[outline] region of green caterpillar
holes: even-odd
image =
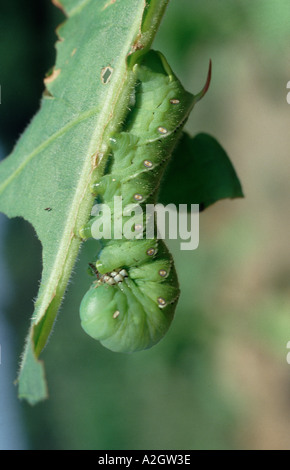
[[[86,333],[95,339],[100,341],[102,345],[115,352],[132,352],[150,348],[162,339],[171,324],[180,293],[177,276],[172,257],[162,240],[158,239],[157,235],[152,239],[144,238],[146,222],[145,216],[134,228],[139,230],[139,235],[130,240],[126,239],[104,239],[102,249],[95,264],[99,279],[95,282],[83,298],[80,309],[81,324]],[[107,205],[111,210],[113,221],[119,219],[123,228],[128,218],[123,213],[114,213],[113,199],[117,196],[122,198],[123,205],[143,205],[156,203],[161,179],[189,115],[196,102],[204,96],[210,84],[211,66],[206,85],[198,95],[194,96],[186,91],[172,71],[162,54],[151,50],[133,68],[136,80],[136,84],[132,99],[132,108],[129,113],[120,133],[111,138],[111,155],[105,175],[93,185],[93,190],[101,203]],[[97,213],[80,232],[83,239],[93,237],[93,227],[100,217]]]

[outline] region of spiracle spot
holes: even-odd
[[[143,196],[140,194],[136,193],[134,196],[135,201],[142,201],[143,200]]]
[[[147,250],[147,255],[150,256],[154,256],[156,252],[154,248],[151,248]]]
[[[158,128],[158,132],[163,135],[164,135],[168,133],[168,130],[165,128],[161,126],[159,127]]]
[[[163,269],[162,268],[159,272],[159,275],[162,277],[166,277],[167,275],[167,271]]]
[[[153,164],[150,160],[146,160],[143,162],[145,167],[148,168],[152,168]]]
[[[120,316],[120,311],[118,310],[116,310],[113,315],[114,320],[115,319],[118,318],[119,314]]]
[[[170,103],[174,105],[180,104],[180,100],[176,99],[172,99],[171,98]]]
[[[157,299],[157,301],[160,307],[165,307],[166,305],[166,300],[164,298],[160,297]]]

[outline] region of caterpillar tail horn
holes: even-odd
[[[194,98],[194,102],[195,104],[203,98],[206,94],[209,89],[211,81],[212,75],[212,62],[210,59],[208,73],[206,82],[203,88]]]

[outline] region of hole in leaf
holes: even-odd
[[[107,84],[110,80],[113,73],[113,68],[109,66],[105,67],[104,67],[101,72],[101,79],[103,84]]]

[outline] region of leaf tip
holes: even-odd
[[[17,377],[16,383],[18,386],[18,398],[21,400],[25,400],[32,406],[48,398],[48,393],[43,362],[37,359],[34,353],[32,341],[29,338],[26,344],[25,350],[23,355],[22,362],[18,378]]]

